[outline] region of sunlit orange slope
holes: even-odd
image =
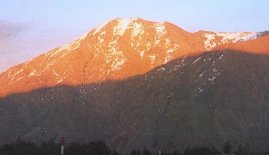
[[[9,69],[0,75],[0,97],[15,93],[30,91],[34,89],[53,86],[62,84],[71,85],[75,85],[100,82],[108,80],[117,80],[126,78],[135,75],[144,73],[175,58],[196,54],[202,52],[211,50],[218,46],[223,44],[240,42],[248,40],[255,39],[255,33],[219,33],[204,31],[193,33],[188,32],[168,22],[160,23],[147,21],[139,18],[131,19],[114,19],[95,29],[94,29],[84,36],[67,45],[54,49],[32,60]],[[244,50],[248,50],[247,46]]]

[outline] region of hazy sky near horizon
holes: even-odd
[[[40,0],[0,0],[0,72],[13,65],[23,62],[49,50],[67,43],[81,36],[93,28],[103,24],[104,22],[118,17],[125,18],[138,17],[153,21],[169,21],[188,31],[194,32],[199,30],[224,31],[232,32],[239,31],[260,31],[269,30],[269,1],[267,0],[131,0]]]

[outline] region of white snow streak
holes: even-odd
[[[223,45],[225,43],[231,42],[233,43],[245,41],[250,40],[257,38],[258,34],[259,33],[253,32],[240,32],[236,33],[226,32],[220,32],[215,34],[218,34],[216,35],[222,37],[221,43],[222,41]]]
[[[145,51],[143,50],[144,51],[140,51],[140,57],[143,58],[144,56]]]
[[[132,26],[133,29],[132,34],[132,38],[134,37],[138,37],[136,36],[141,35],[145,33],[144,28],[142,24],[143,23],[139,23],[135,22]]]
[[[122,36],[129,27],[129,24],[133,21],[130,19],[119,19],[118,22],[117,26],[115,26],[113,31],[113,35],[117,35]]]
[[[161,23],[156,23],[155,25],[155,29],[157,33],[162,35],[166,34],[166,30],[165,26]]]
[[[150,57],[151,64],[154,64],[156,59],[156,55],[149,55],[149,59]]]
[[[193,64],[200,60],[202,57],[199,57],[195,59],[192,63]]]
[[[52,70],[53,74],[58,77],[61,76],[54,70]]]
[[[204,34],[204,36],[206,39],[204,42],[204,46],[206,50],[210,50],[213,49],[216,45],[215,41],[214,43],[215,35],[216,34],[209,33],[208,34]]]
[[[29,73],[28,77],[36,76],[37,72],[36,70],[32,70],[30,74]]]
[[[214,76],[207,79],[210,81],[212,81],[216,79],[216,77]]]
[[[167,49],[166,56],[164,61],[164,65],[165,64],[169,61],[171,60],[173,52],[174,52],[174,49],[169,49],[168,51]]]

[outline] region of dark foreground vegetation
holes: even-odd
[[[236,151],[232,151],[232,147],[228,142],[224,145],[222,150],[220,151],[213,147],[194,147],[185,149],[182,153],[176,150],[171,152],[157,151],[152,151],[148,149],[144,146],[141,150],[134,149],[129,152],[121,153],[109,147],[105,142],[101,141],[95,141],[87,143],[80,143],[74,142],[66,146],[65,145],[64,155],[224,155],[222,154],[229,155],[269,155],[269,151],[267,152],[250,152],[246,150],[248,149],[239,145],[237,149],[233,149]],[[39,145],[33,144],[35,143],[18,140],[16,142],[8,144],[3,145],[0,149],[0,155],[61,155],[61,145],[51,140],[47,142],[44,142]]]

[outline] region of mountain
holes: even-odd
[[[229,141],[234,147],[239,144],[246,145],[253,150],[266,150],[269,146],[269,95],[269,36],[258,33],[226,33],[203,31],[193,33],[187,32],[170,23],[159,23],[146,21],[142,19],[115,19],[98,28],[92,30],[88,34],[68,45],[50,51],[26,63],[13,67],[0,75],[1,92],[0,107],[0,143],[14,141],[17,137],[38,142],[44,140],[65,138],[67,142],[76,140],[81,142],[96,139],[101,139],[121,150],[129,150],[135,148],[140,148],[144,145],[152,149],[170,150],[175,149],[182,150],[187,147],[198,145],[216,146],[219,150],[225,142]]]
[[[95,29],[94,29],[84,36],[67,45],[54,49],[32,60],[9,69],[0,75],[0,96],[5,96],[14,93],[25,92],[44,87],[54,86],[63,84],[70,85],[78,85],[82,83],[89,83],[100,82],[108,80],[116,80],[125,79],[134,75],[143,74],[156,67],[166,63],[171,60],[184,56],[192,55],[213,49],[216,46],[228,43],[233,43],[256,38],[259,34],[246,32],[242,33],[219,33],[204,31],[200,31],[196,33],[187,32],[173,24],[167,22],[161,23],[147,21],[139,18],[131,19],[114,19]],[[27,87],[24,86],[27,82]]]

